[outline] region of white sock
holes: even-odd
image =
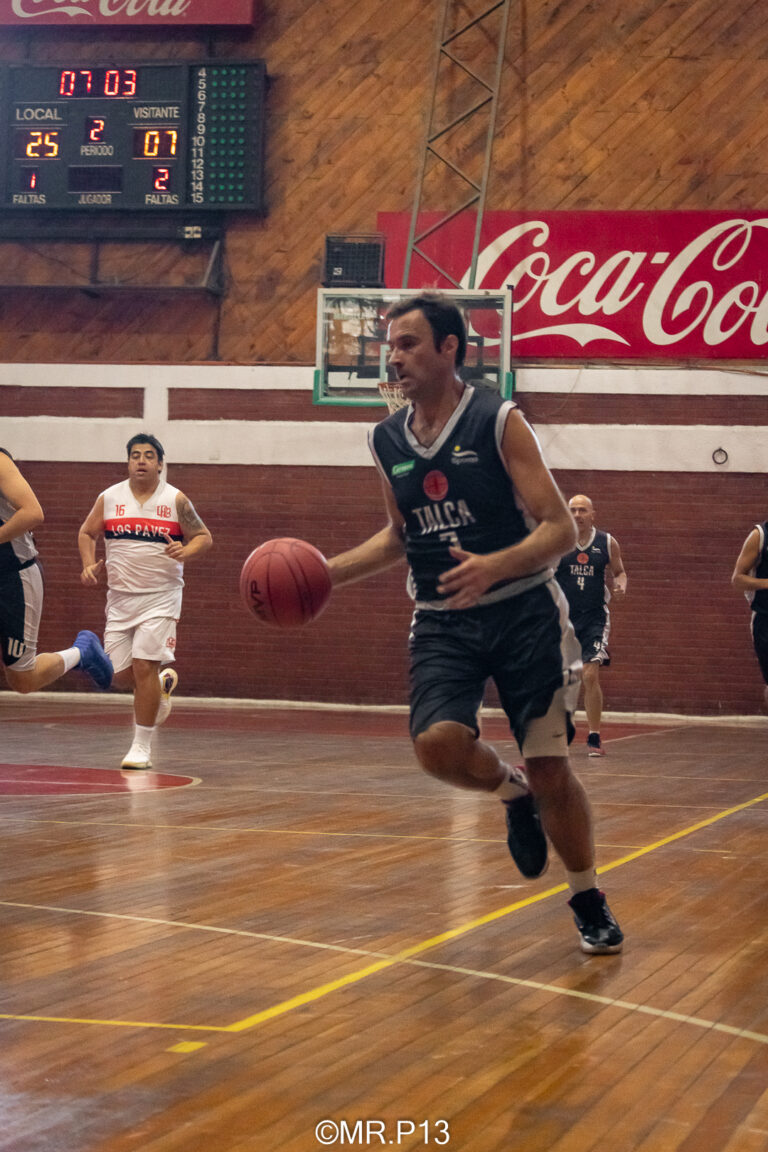
[[[152,734],[155,728],[142,726],[135,724],[133,742],[133,747],[149,754],[150,750]]]
[[[504,781],[492,792],[501,800],[513,800],[525,795],[529,790],[524,772],[521,768],[502,764],[506,774]]]
[[[592,868],[582,872],[566,872],[567,880],[572,895],[598,887],[596,870]]]
[[[79,665],[81,657],[80,649],[73,647],[68,649],[57,652],[56,655],[60,656],[65,664],[65,672]]]

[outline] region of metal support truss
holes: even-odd
[[[455,9],[460,8],[460,0],[444,0],[438,35],[438,44],[426,135],[412,213],[403,277],[403,287],[408,287],[413,254],[417,254],[455,287],[474,289],[482,224],[490,170],[509,13],[511,0],[501,0],[489,5],[480,13],[451,31]],[[459,283],[452,274],[423,250],[423,243],[460,214],[471,209],[475,211],[475,231],[468,282]],[[456,202],[441,204],[441,219],[420,231],[420,220],[424,210],[425,180],[429,166],[433,161],[455,177],[452,197]],[[485,128],[485,143],[481,177],[472,176],[451,154],[451,134],[471,121],[478,121],[479,129]],[[489,40],[495,39],[495,68],[493,77],[489,80],[459,58],[462,39],[473,29],[485,32]],[[448,123],[438,124],[440,109],[449,103],[448,95],[457,78],[471,81],[461,109],[452,112]],[[494,29],[486,22],[497,12]]]

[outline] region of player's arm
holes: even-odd
[[[731,579],[732,587],[741,592],[747,592],[768,589],[768,579],[755,577],[751,573],[758,561],[761,545],[760,533],[756,527],[750,532],[743,545],[736,563]]]
[[[627,576],[621,555],[620,547],[615,537],[609,535],[610,579],[610,588],[612,596],[620,600],[625,596],[627,588]]]
[[[44,517],[42,508],[33,490],[12,459],[3,452],[0,452],[0,491],[15,510],[6,522],[0,526],[0,544],[9,542],[43,523]]]
[[[404,524],[390,487],[387,483],[383,482],[384,497],[388,515],[388,524],[380,531],[361,544],[352,549],[328,560],[333,586],[337,587],[364,579],[390,567],[405,556],[404,535]]]
[[[104,565],[104,558],[96,562],[96,546],[103,529],[104,515],[104,500],[101,494],[78,531],[78,545],[81,561],[81,582],[85,585],[97,585],[99,576]]]
[[[191,502],[181,491],[176,497],[176,508],[178,520],[183,534],[184,540],[183,544],[166,535],[167,545],[165,551],[168,556],[180,562],[185,562],[206,552],[211,548],[213,542],[211,534],[200,518]]]
[[[443,573],[438,589],[450,598],[446,606],[460,608],[471,607],[484,592],[495,583],[528,575],[557,564],[561,556],[572,549],[576,542],[576,528],[572,515],[543,458],[537,438],[518,410],[514,409],[508,413],[502,443],[502,452],[510,476],[520,498],[537,524],[535,529],[523,540],[511,547],[483,555],[469,553],[459,548],[450,548],[451,553],[460,563]]]

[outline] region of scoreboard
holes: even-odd
[[[144,211],[157,215],[179,210],[264,211],[264,118],[266,72],[263,60],[220,60],[44,65],[11,65],[0,68],[0,147],[4,161],[0,179],[0,204],[8,210],[85,212],[117,210]]]

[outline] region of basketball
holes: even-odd
[[[294,538],[277,538],[264,543],[251,552],[243,565],[240,577],[240,595],[247,609],[264,622],[282,628],[298,627],[316,619],[327,605],[331,592],[331,578],[326,559],[319,550],[303,540]]]

